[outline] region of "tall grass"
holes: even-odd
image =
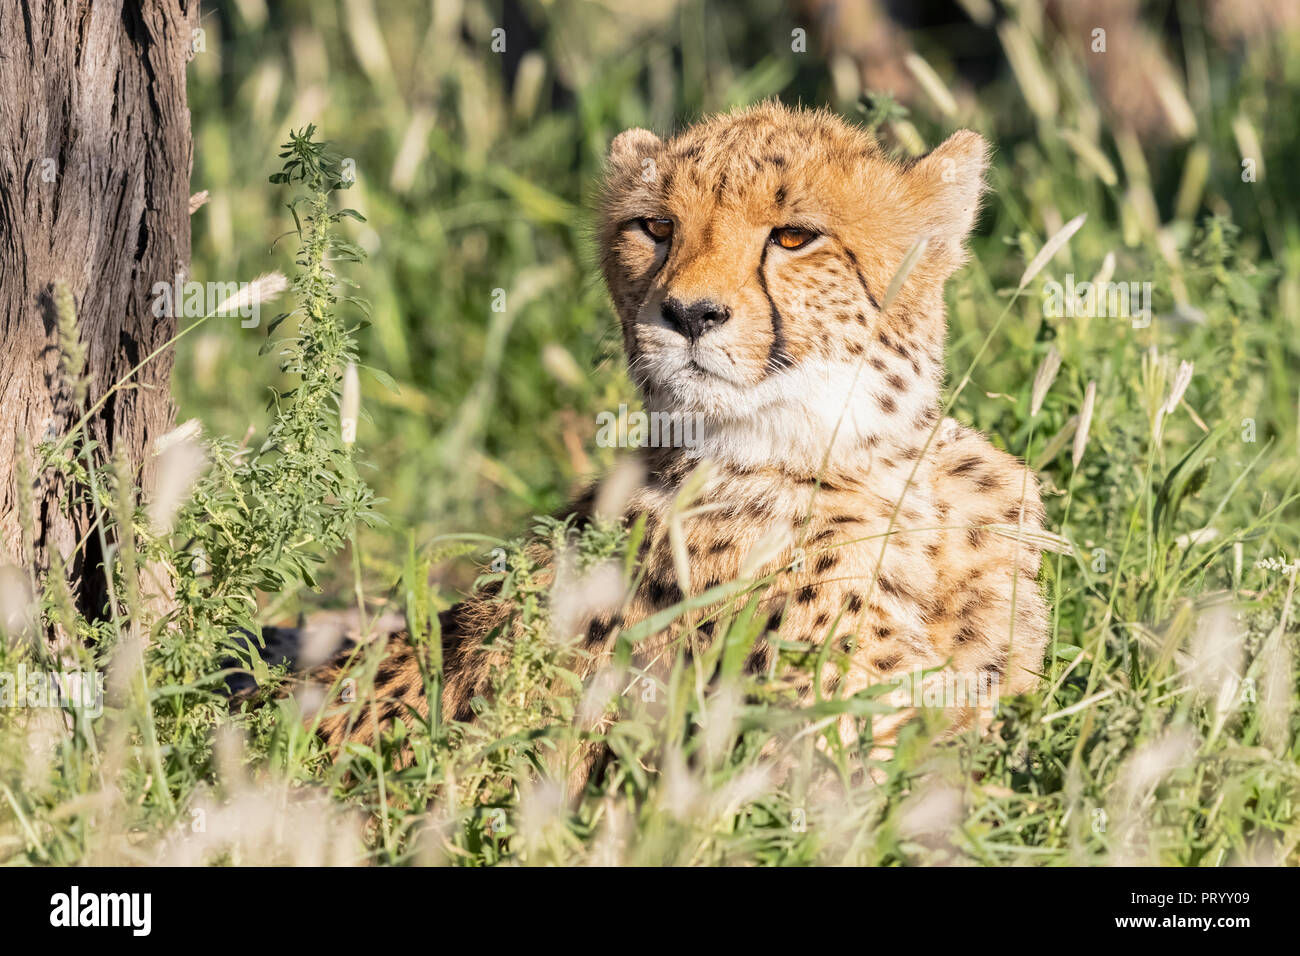
[[[935,106],[904,114],[878,96],[863,110],[816,53],[791,54],[789,13],[775,0],[734,8],[690,2],[642,18],[610,5],[556,3],[501,55],[490,51],[496,7],[469,1],[460,20],[432,18],[424,6],[244,2],[224,6],[191,70],[198,187],[212,198],[194,217],[195,278],[255,275],[293,252],[271,241],[293,225],[266,179],[272,147],[308,119],[338,144],[337,174],[368,221],[331,221],[369,260],[350,271],[373,304],[364,327],[348,302],[329,303],[339,325],[284,320],[269,341],[290,337],[302,350],[282,371],[258,354],[268,336],[212,320],[180,340],[175,388],[183,410],[213,434],[256,437],[210,444],[215,463],[188,509],[197,541],[235,513],[273,549],[302,542],[288,527],[257,525],[258,507],[203,488],[274,487],[240,460],[285,425],[285,401],[307,413],[327,472],[348,492],[290,522],[324,522],[312,554],[347,546],[348,557],[270,564],[275,574],[241,578],[224,610],[210,607],[133,636],[133,613],[93,626],[75,618],[51,581],[33,616],[80,633],[90,649],[82,666],[110,668],[119,684],[104,717],[0,709],[0,857],[33,862],[128,861],[543,863],[1222,864],[1300,862],[1300,675],[1296,661],[1297,318],[1300,314],[1300,233],[1288,191],[1300,140],[1271,119],[1297,111],[1294,36],[1230,56],[1188,35],[1195,134],[1158,147],[1100,122],[1079,51],[1046,30],[1029,5],[999,33],[1010,65],[975,97],[965,93],[940,41],[917,35]],[[880,689],[801,707],[784,687],[747,679],[736,665],[760,632],[752,601],[763,581],[725,585],[745,609],[716,623],[712,655],[678,661],[664,684],[638,672],[627,633],[614,669],[565,694],[579,662],[551,619],[557,599],[526,542],[540,542],[574,568],[558,599],[635,581],[637,529],[537,524],[584,477],[610,470],[615,459],[592,442],[596,412],[634,401],[593,260],[586,203],[606,142],[626,125],[669,129],[706,112],[770,95],[835,104],[903,152],[972,126],[998,147],[973,261],[949,283],[951,412],[1036,468],[1053,530],[1070,543],[1043,563],[1054,615],[1040,691],[1003,702],[991,733],[941,741],[935,713],[909,725],[888,762],[828,732],[845,712],[863,729],[885,707]],[[300,696],[229,716],[218,693],[230,626],[280,623],[321,607],[400,612],[426,651],[429,690],[439,684],[437,614],[483,575],[497,579],[522,625],[493,697],[473,725],[413,716],[376,749],[352,745],[332,762],[302,720],[318,701]],[[76,477],[93,490],[125,610],[145,603],[152,570],[202,582],[214,556],[154,540],[121,473],[81,448]],[[1153,321],[1050,315],[1045,285],[1067,278],[1151,282]],[[354,348],[364,374],[357,451],[338,440],[332,400]],[[593,738],[615,753],[603,786],[569,800],[568,770]],[[1,672],[39,658],[31,621],[8,613]],[[301,297],[340,291],[309,279],[323,259],[280,261]],[[1017,295],[1022,276],[1068,219],[1088,218]],[[806,646],[780,645],[790,668],[820,667]],[[1264,176],[1243,182],[1241,158],[1255,141]],[[266,467],[304,468],[297,451]],[[374,508],[389,524],[355,526]]]

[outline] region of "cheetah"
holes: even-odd
[[[961,130],[921,158],[902,163],[887,156],[870,133],[824,110],[794,109],[770,102],[702,121],[666,141],[644,129],[627,129],[610,145],[597,223],[601,266],[617,315],[630,374],[649,412],[697,416],[704,425],[691,445],[638,450],[640,478],[618,512],[629,526],[644,515],[640,584],[615,612],[604,608],[567,622],[588,659],[586,679],[611,661],[619,631],[743,574],[771,576],[762,607],[782,638],[818,647],[832,639],[849,660],[817,676],[822,693],[848,696],[870,686],[918,675],[958,675],[970,686],[1015,695],[1036,686],[1047,637],[1047,609],[1037,578],[1041,554],[1023,532],[1043,529],[1044,515],[1035,478],[1021,462],[941,412],[946,332],[944,282],[966,260],[965,242],[978,214],[989,150],[980,135]],[[472,700],[490,694],[494,651],[484,652],[484,637],[507,622],[507,610],[481,592],[441,614],[444,673],[441,713],[452,720],[473,721]],[[388,643],[371,701],[326,714],[318,729],[330,746],[365,739],[411,709],[429,712],[415,650],[400,634]],[[641,662],[672,661],[675,642],[710,639],[689,614],[635,645]],[[891,698],[900,709],[874,721],[872,745],[886,746],[918,701],[901,682]],[[685,523],[686,575],[671,541],[669,513],[688,481],[696,495]],[[988,721],[989,702],[944,699],[955,728]],[[751,674],[772,669],[774,646],[764,637],[745,664]],[[921,238],[924,250],[886,305],[884,293]],[[589,520],[599,504],[593,488],[568,509],[576,521]],[[746,565],[766,543],[777,542],[758,571]],[[340,675],[337,660],[317,673],[327,683]],[[804,700],[812,696],[811,680],[796,690]]]

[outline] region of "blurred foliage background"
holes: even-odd
[[[181,339],[173,382],[181,416],[202,421],[218,463],[168,541],[142,531],[126,481],[111,504],[126,611],[97,625],[96,660],[132,681],[131,699],[72,725],[55,707],[0,707],[0,860],[65,863],[104,862],[774,863],[1300,864],[1300,693],[1297,406],[1300,228],[1295,197],[1300,159],[1300,0],[897,0],[754,0],[750,2],[223,0],[206,5],[189,74],[195,148],[192,279],[228,283],[282,268],[321,306],[320,261],[295,269],[288,188],[267,182],[290,131],[314,123],[356,174],[346,201],[369,219],[338,223],[370,258],[337,266],[374,305],[359,341],[365,366],[358,455],[387,524],[363,529],[350,560],[336,552],[366,497],[339,448],[332,412],[290,401],[278,434],[304,435],[247,458],[277,428],[266,407],[279,391],[332,392],[348,345],[332,322],[316,324],[305,376],[282,375],[267,329],[279,307],[264,308],[260,329],[212,318]],[[732,615],[707,655],[679,655],[661,699],[603,688],[607,669],[577,697],[557,692],[579,649],[551,630],[544,584],[518,548],[502,575],[519,636],[473,723],[402,719],[380,744],[326,752],[302,720],[313,690],[233,715],[222,692],[231,620],[248,624],[255,592],[263,623],[385,595],[394,619],[429,637],[433,612],[469,587],[485,556],[439,538],[453,532],[512,537],[611,464],[616,450],[595,447],[596,414],[634,401],[592,249],[590,203],[608,141],[632,124],[668,133],[700,116],[767,97],[829,107],[872,128],[899,158],[923,152],[962,126],[980,130],[996,148],[972,259],[948,284],[951,413],[1034,467],[1058,548],[1041,563],[1054,619],[1039,690],[1002,701],[990,732],[948,736],[937,711],[907,725],[891,755],[862,776],[874,689],[805,706],[784,678],[705,679],[761,634],[762,619]],[[1046,291],[1068,278],[1151,284],[1152,321],[1054,313]],[[569,807],[550,759],[594,732],[568,708],[592,701],[614,718],[602,735],[614,752],[603,781]],[[150,627],[138,576],[156,563],[177,569],[183,611],[137,643],[122,634]],[[41,612],[69,631],[87,631],[51,578]],[[326,558],[318,594],[293,582],[313,548]],[[593,524],[576,564],[622,546]],[[783,635],[792,676],[823,662]],[[0,674],[24,663],[25,646],[0,640]],[[829,731],[838,712],[859,714],[854,744]],[[370,655],[355,704],[368,701],[380,660]],[[61,341],[76,341],[69,309]]]
[[[190,73],[195,153],[193,188],[211,195],[194,217],[194,279],[245,280],[284,262],[289,250],[272,244],[292,224],[268,176],[290,128],[314,122],[356,166],[352,204],[369,218],[352,232],[371,260],[348,271],[375,307],[361,339],[364,361],[380,373],[363,377],[362,459],[394,530],[366,532],[365,574],[391,584],[410,529],[418,543],[450,530],[511,534],[611,463],[613,451],[594,447],[595,413],[636,399],[623,372],[617,328],[596,272],[588,209],[606,144],[620,129],[640,124],[665,134],[702,115],[775,95],[870,122],[900,155],[922,151],[962,126],[978,129],[996,146],[997,158],[972,264],[950,286],[950,370],[964,370],[1029,257],[1067,219],[1086,211],[1090,221],[1041,278],[1091,278],[1114,252],[1116,280],[1153,281],[1158,321],[1144,331],[1119,320],[1047,319],[1039,295],[1026,295],[992,343],[955,413],[1041,467],[1050,497],[1070,455],[1052,449],[1091,378],[1100,381],[1091,470],[1075,487],[1075,516],[1091,515],[1090,540],[1116,534],[1130,463],[1144,455],[1141,433],[1116,424],[1143,418],[1139,356],[1153,344],[1198,364],[1189,402],[1206,424],[1252,418],[1273,452],[1227,513],[1239,526],[1283,499],[1294,481],[1296,330],[1300,288],[1300,237],[1291,193],[1300,152],[1300,54],[1293,3],[932,3],[712,2],[409,0],[224,0],[206,5]],[[258,353],[267,336],[233,321],[212,324],[180,346],[174,383],[181,414],[234,437],[263,426],[276,358]],[[1061,380],[1035,428],[1025,413],[1030,378],[1050,344],[1066,356]],[[445,572],[450,589],[466,586],[474,568],[465,562]],[[1185,418],[1168,427],[1194,441],[1198,425]],[[1243,156],[1256,160],[1256,181],[1243,182]],[[492,311],[496,289],[505,290],[507,309]],[[1106,50],[1097,52],[1095,28],[1105,29]],[[1238,466],[1255,453],[1238,444]]]

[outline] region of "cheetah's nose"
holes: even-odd
[[[670,327],[692,341],[699,339],[707,330],[727,322],[731,315],[730,309],[711,300],[698,300],[687,305],[674,298],[667,298],[661,306],[661,314]]]

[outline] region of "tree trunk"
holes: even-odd
[[[188,272],[190,255],[189,196],[192,148],[185,72],[198,19],[198,0],[0,0],[0,564],[34,565],[39,576],[57,555],[63,559],[79,609],[92,619],[103,617],[105,592],[99,550],[83,495],[72,496],[52,470],[41,475],[19,474],[19,450],[62,435],[139,362],[175,334],[176,318],[153,316],[151,287]],[[169,348],[134,375],[131,387],[115,391],[87,423],[98,461],[123,453],[147,490],[153,480],[150,443],[171,426],[173,413],[169,382],[173,359]],[[90,381],[84,407],[79,407],[61,375],[53,289],[58,280],[66,283],[76,304],[78,332]],[[31,486],[34,513],[30,529],[22,526],[19,481]]]

